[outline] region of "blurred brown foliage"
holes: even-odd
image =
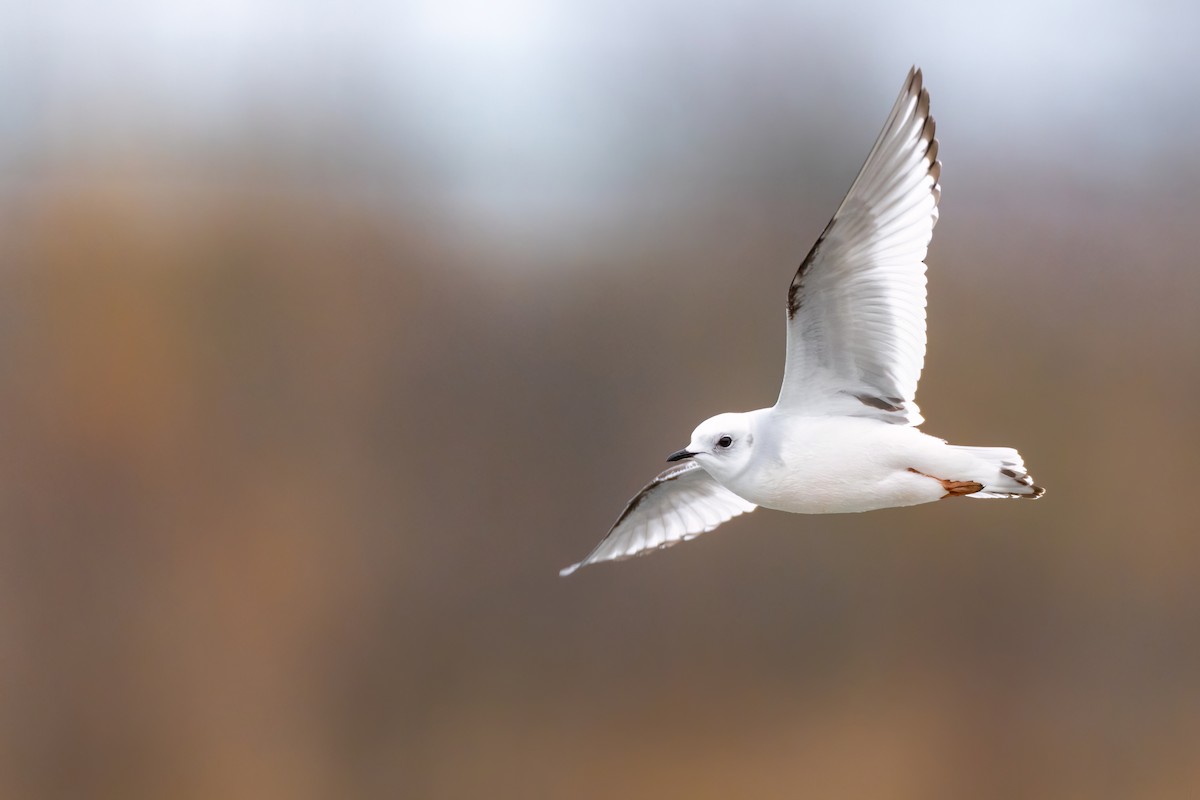
[[[4,760],[0,793],[7,797],[642,796],[866,796],[1184,797],[1200,787],[1194,746],[1200,733],[1200,554],[1189,501],[1197,461],[1195,273],[1181,271],[1187,220],[1146,208],[1136,231],[1051,224],[1007,240],[1002,211],[953,225],[933,251],[930,359],[922,396],[932,431],[964,442],[1018,444],[1049,493],[1039,504],[959,502],[859,516],[810,518],[760,512],[682,549],[560,580],[554,571],[592,546],[622,502],[705,414],[770,402],[782,347],[778,304],[789,270],[747,234],[701,229],[607,253],[487,273],[471,244],[342,195],[279,188],[167,187],[133,179],[33,193],[7,209],[4,239],[2,631]],[[1138,274],[1120,264],[1143,253]]]

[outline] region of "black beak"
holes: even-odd
[[[682,460],[694,456],[696,454],[685,449],[683,449],[673,453],[666,458],[667,462],[673,462]]]

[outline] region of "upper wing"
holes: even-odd
[[[912,69],[882,131],[846,197],[796,273],[787,296],[788,329],[785,374],[777,407],[808,413],[872,416],[903,424],[919,425],[923,420],[914,399],[926,349],[926,267],[924,261],[938,215],[940,165],[934,124],[920,70]]]
[[[568,576],[581,566],[602,561],[623,559],[672,545],[712,530],[733,517],[754,510],[756,506],[720,485],[697,463],[688,461],[663,471],[632,499],[607,535],[584,560],[560,571],[560,575]]]

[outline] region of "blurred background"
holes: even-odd
[[[55,0],[0,7],[0,796],[7,798],[1131,798],[1200,797],[1200,534],[1193,505],[1200,462],[1197,233],[1200,214],[1200,72],[1194,3],[1019,2],[933,7],[887,3],[478,0],[343,4],[223,0],[94,4]],[[682,548],[560,579],[704,417],[773,403],[782,371],[785,287],[856,173],[912,62],[924,67],[942,146],[943,211],[929,259],[931,339],[920,398],[928,432],[965,444],[1018,446],[1047,495],[1040,503],[957,501],[853,516],[805,517],[760,511]]]

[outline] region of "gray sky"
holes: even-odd
[[[205,2],[91,4],[58,1],[7,7],[0,18],[0,165],[13,179],[145,158],[200,165],[215,154],[251,151],[322,180],[364,182],[411,202],[435,208],[504,239],[553,226],[582,235],[622,204],[679,205],[736,182],[781,172],[780,180],[843,183],[856,168],[911,62],[925,68],[947,166],[962,173],[1043,174],[1115,191],[1146,181],[1193,185],[1198,169],[1193,147],[1200,129],[1200,65],[1191,35],[1200,25],[1194,5],[1181,3],[1035,2],[947,4],[935,11],[876,0],[851,4],[755,2],[705,6],[679,0],[566,4],[537,0],[431,0],[340,5],[220,0]]]

